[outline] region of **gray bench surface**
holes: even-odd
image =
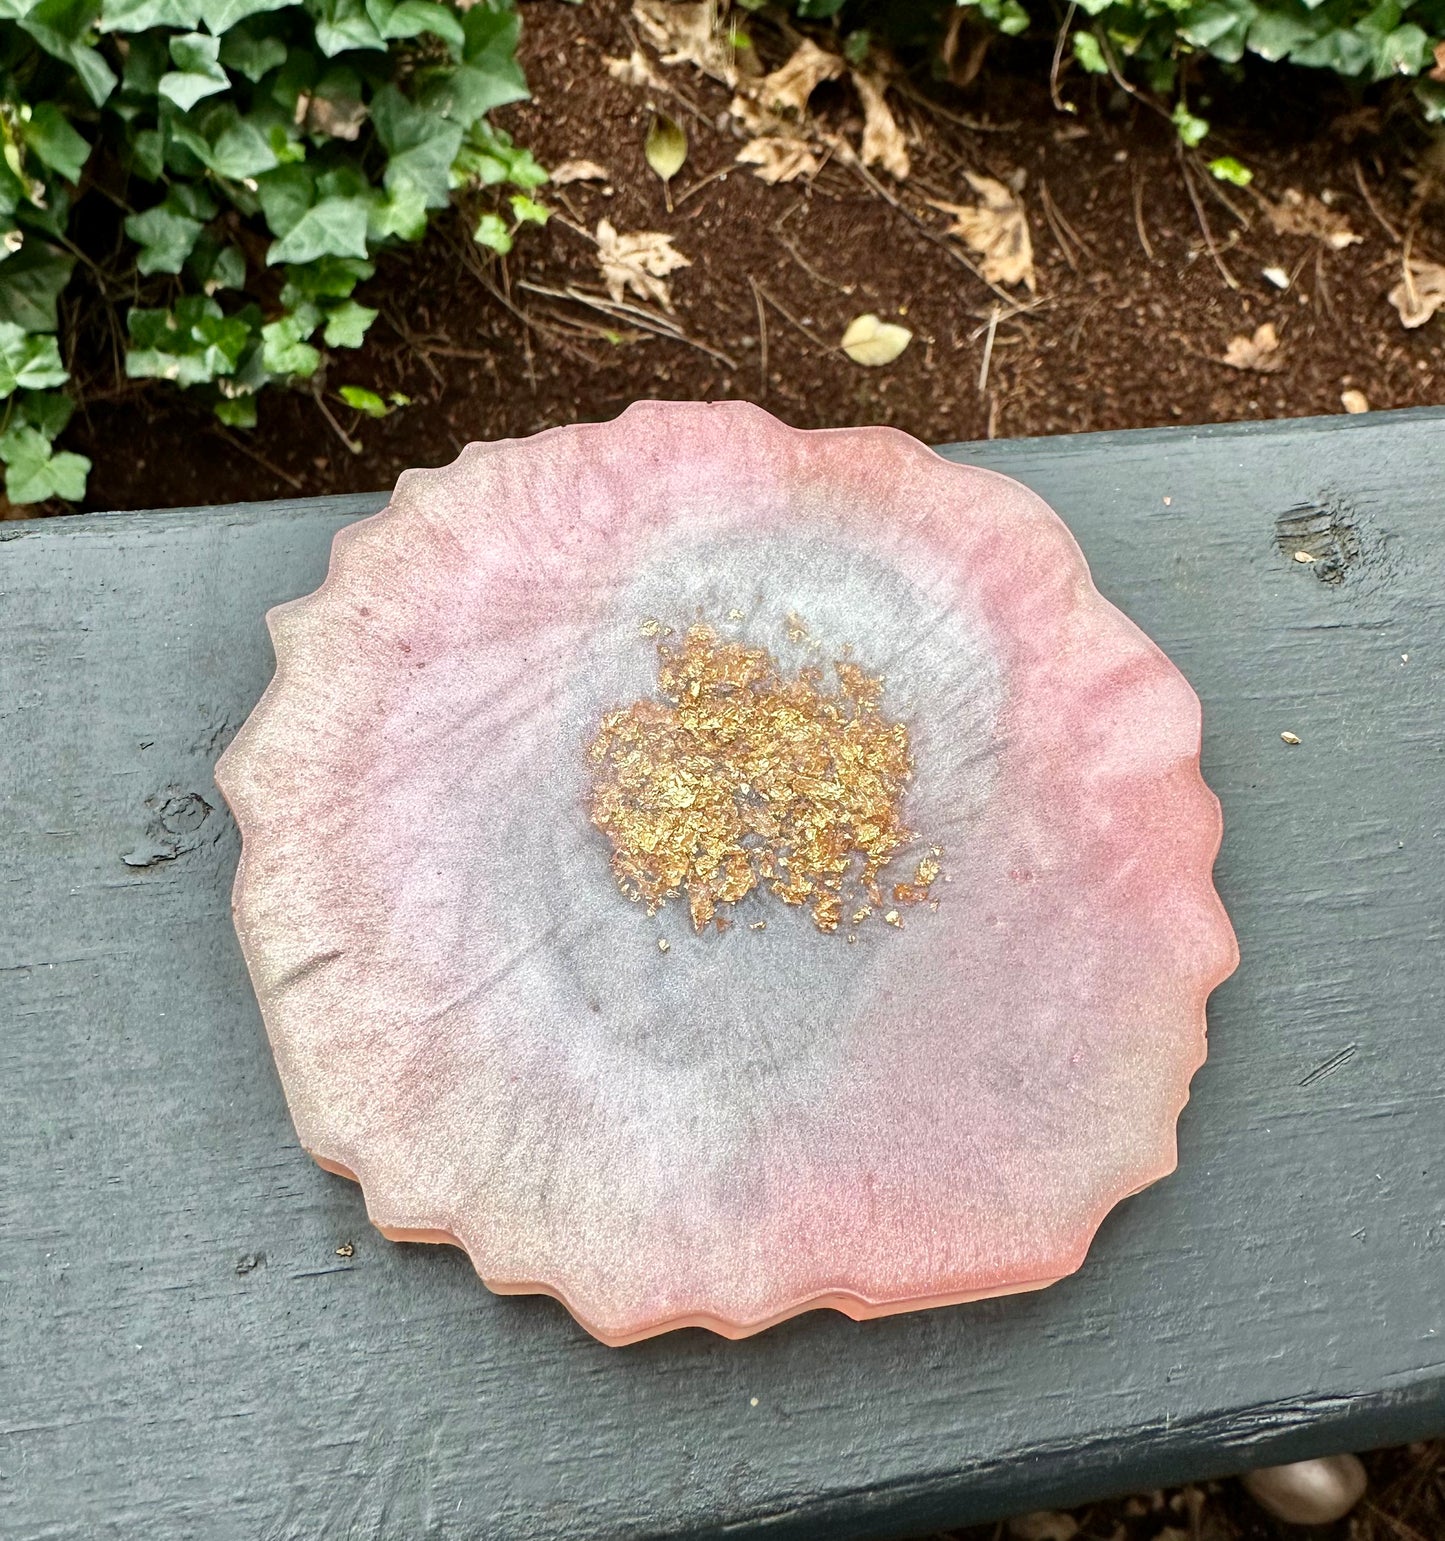
[[[948,447],[945,453],[1014,474],[1049,500],[1075,529],[1101,587],[1172,654],[1204,699],[1206,776],[1222,797],[1228,827],[1217,876],[1244,958],[1211,1007],[1211,1054],[1182,1119],[1180,1171],[1114,1211],[1080,1274],[1043,1293],[865,1323],[816,1312],[738,1344],[688,1329],[619,1352],[594,1343],[551,1300],[491,1297],[455,1250],[390,1244],[368,1229],[358,1188],[318,1170],[296,1145],[228,915],[238,835],[211,781],[212,762],[259,697],[272,665],[262,612],[322,579],[333,532],[385,500],[357,497],[0,525],[0,1534],[18,1537],[599,1537],[669,1534],[888,1535],[1445,1429],[1445,1018],[1442,905],[1445,876],[1445,412]]]

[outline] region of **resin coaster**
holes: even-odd
[[[1164,654],[1096,592],[1069,531],[1038,497],[1004,476],[951,463],[889,428],[796,432],[748,404],[649,404],[615,420],[467,450],[448,468],[404,473],[387,509],[339,532],[323,587],[270,613],[277,675],[216,770],[244,837],[233,902],[238,930],[300,1140],[322,1166],[360,1181],[372,1221],[390,1238],[460,1244],[493,1291],[550,1293],[600,1339],[617,1345],[686,1324],[740,1337],[814,1306],[859,1318],[1037,1288],[1076,1270],[1108,1209],[1175,1166],[1175,1124],[1205,1050],[1205,999],[1238,961],[1233,933],[1211,883],[1221,813],[1199,773],[1199,700]]]

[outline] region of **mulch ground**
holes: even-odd
[[[732,161],[740,144],[727,112],[730,92],[686,65],[659,71],[677,91],[660,102],[687,127],[691,152],[668,197],[642,152],[656,94],[610,76],[603,60],[629,54],[637,32],[622,3],[526,5],[523,55],[535,100],[498,115],[548,165],[579,157],[602,163],[610,179],[544,191],[557,214],[545,228],[526,227],[505,262],[484,255],[458,217],[442,217],[421,249],[391,256],[360,296],[382,312],[363,351],[333,355],[324,394],[269,392],[253,433],[222,431],[204,410],[170,388],[116,386],[109,348],[81,364],[88,391],[67,442],[95,459],[88,506],[119,510],[389,487],[403,467],[447,462],[468,440],[523,435],[563,422],[611,417],[637,397],[750,398],[800,427],[888,422],[931,442],[1327,413],[1355,390],[1375,409],[1445,402],[1445,316],[1407,331],[1385,296],[1400,277],[1404,243],[1415,258],[1445,260],[1445,159],[1396,116],[1304,71],[1295,82],[1252,76],[1204,109],[1216,125],[1209,153],[1232,153],[1256,173],[1251,188],[1224,187],[1180,149],[1167,121],[1105,80],[1065,76],[1061,92],[1077,111],[1061,113],[1050,102],[1047,51],[995,51],[968,93],[930,85],[919,71],[915,95],[893,97],[914,165],[906,183],[832,161],[812,183],[768,185]],[[557,296],[568,288],[602,296],[592,232],[604,217],[620,232],[663,231],[691,264],[668,278],[682,341]],[[1021,183],[1036,255],[1037,293],[995,290],[975,276],[931,200],[969,202],[965,170]],[[908,326],[915,341],[892,366],[864,370],[836,347],[848,321],[866,310]],[[1279,203],[1293,189],[1319,199],[1361,239],[1339,251],[1317,237],[1277,233],[1261,199]],[[818,118],[857,142],[861,114],[847,84],[827,81],[812,99]],[[344,383],[404,393],[412,402],[380,423],[358,417],[334,396]],[[1269,322],[1279,341],[1263,372],[1223,364],[1230,342]],[[754,25],[768,67],[786,57],[787,42]]]

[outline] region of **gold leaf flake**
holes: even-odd
[[[999,284],[1023,284],[1033,293],[1037,286],[1030,230],[1022,201],[1008,186],[992,178],[966,171],[964,175],[981,201],[976,207],[930,200],[932,206],[949,215],[954,222],[945,233],[960,238],[981,258],[980,270],[986,280]]]
[[[881,684],[848,660],[836,664],[837,693],[827,693],[817,664],[785,676],[768,650],[720,640],[710,628],[697,624],[676,645],[658,643],[658,695],[606,713],[586,753],[595,774],[588,805],[592,823],[611,840],[613,873],[621,891],[656,912],[670,896],[685,894],[695,932],[727,924],[718,911],[761,886],[786,903],[808,907],[820,932],[835,932],[854,891],[876,892],[878,876],[895,852],[915,837],[902,823],[901,798],[913,769],[907,728],[883,715]]]

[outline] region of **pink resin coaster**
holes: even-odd
[[[446,469],[405,472],[387,509],[338,533],[323,587],[270,613],[277,675],[215,773],[244,835],[233,900],[238,930],[300,1140],[322,1166],[360,1181],[371,1218],[387,1237],[462,1245],[491,1290],[553,1294],[597,1337],[616,1345],[689,1324],[737,1338],[819,1305],[860,1318],[1043,1287],[1076,1270],[1109,1208],[1175,1167],[1175,1124],[1205,1050],[1205,999],[1238,962],[1233,933],[1211,883],[1220,807],[1201,779],[1199,700],[1166,656],[1096,591],[1069,531],[1039,498],[1007,477],[950,463],[889,428],[796,432],[751,405],[648,403],[614,420],[466,450]],[[828,932],[808,905],[783,903],[762,882],[698,935],[684,895],[654,913],[620,893],[608,839],[589,816],[593,743],[607,714],[658,695],[658,643],[701,623],[725,643],[768,649],[791,680],[849,659],[883,682],[882,710],[906,730],[911,768],[901,812],[920,841],[883,874],[884,904],[924,851],[942,870],[920,903]]]

